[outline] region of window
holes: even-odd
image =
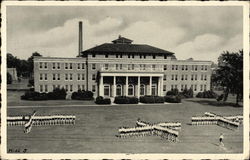
[[[73,90],[73,85],[70,85],[70,92],[74,91]]]
[[[184,80],[184,75],[181,75],[181,80]]]
[[[144,55],[144,59],[146,59],[146,55]]]
[[[207,75],[204,75],[204,79],[206,82],[207,78]]]
[[[85,64],[83,62],[82,64],[82,69],[86,68],[85,67]]]
[[[171,90],[173,90],[174,89],[174,85],[171,85]]]
[[[82,90],[85,90],[85,85],[82,85]]]
[[[68,80],[68,74],[65,74],[65,80]]]
[[[80,69],[81,68],[81,64],[79,62],[77,65],[77,69]]]
[[[56,87],[56,86],[57,85],[53,85],[52,87],[54,91]]]
[[[65,85],[65,89],[67,93],[68,90],[68,85]]]
[[[82,80],[85,80],[85,74],[82,74]]]
[[[187,64],[185,70],[188,70],[188,67]]]
[[[134,58],[134,54],[132,54],[132,58]]]
[[[97,56],[94,54],[92,54],[93,59],[95,57]]]
[[[201,80],[203,80],[203,75],[201,75]]]
[[[105,64],[104,66],[105,70],[108,70],[109,66],[109,64]]]
[[[201,64],[201,70],[205,69],[204,68],[203,64],[202,66]]]
[[[197,65],[195,65],[195,71],[197,71]]]
[[[43,92],[43,85],[40,85],[40,92]]]
[[[144,64],[140,64],[140,70],[145,70],[146,69],[146,65]]]
[[[105,54],[105,58],[108,58],[108,54]]]
[[[61,68],[60,63],[57,63],[57,69],[60,69]]]
[[[170,80],[174,80],[174,75],[172,75],[172,79]]]
[[[197,85],[194,85],[194,91],[198,90],[197,89]]]
[[[56,87],[60,89],[60,85],[56,85],[58,86]]]
[[[56,80],[56,74],[53,74],[52,76],[52,80]]]
[[[42,69],[43,67],[43,63],[41,61],[39,64],[39,68]]]
[[[47,74],[44,74],[44,80],[47,80]]]
[[[178,65],[176,65],[176,70],[178,70]]]
[[[122,54],[120,54],[120,58],[122,58]]]
[[[92,92],[95,92],[96,90],[96,86],[94,85],[92,85]]]
[[[81,90],[81,86],[79,84],[77,88],[79,89],[77,90]]]
[[[96,80],[96,77],[94,73],[92,76],[92,80]]]
[[[163,80],[167,80],[167,75],[164,75]]]
[[[108,96],[109,98],[110,94],[110,86],[108,85],[104,85],[104,96]]]
[[[187,80],[188,79],[188,75],[185,75],[185,80]]]
[[[92,64],[92,69],[95,70],[96,68],[96,64]]]
[[[173,66],[172,64],[172,70],[176,69],[175,68],[174,64]]]
[[[193,90],[193,85],[190,86],[191,90]]]
[[[193,82],[194,75],[191,75],[191,79]]]
[[[178,75],[175,75],[175,80],[178,80]]]
[[[70,80],[73,80],[73,74],[71,72],[70,76]]]
[[[163,85],[163,91],[166,91],[166,85]]]
[[[128,54],[128,58],[130,58],[130,54]]]
[[[157,58],[155,57],[157,56],[153,55],[153,59]]]
[[[132,70],[134,70],[134,64],[132,64]]]
[[[181,91],[183,91],[183,85],[181,85]]]
[[[167,59],[167,57],[168,56],[164,55],[164,59]]]
[[[119,58],[119,56],[120,55],[116,54],[116,58]]]
[[[80,73],[78,73],[77,76],[77,80],[78,80],[82,79],[80,77]]]
[[[122,96],[122,87],[119,83],[116,88],[116,95],[118,96]]]
[[[45,85],[45,92],[48,92],[48,87],[49,86]]]
[[[182,65],[182,70],[184,70],[184,65]]]
[[[70,63],[70,69],[74,68],[73,67],[72,63]]]
[[[55,69],[56,68],[55,63],[52,63],[52,69]]]
[[[57,74],[57,80],[60,80],[60,74]]]
[[[134,87],[131,83],[128,87],[128,96],[133,96],[134,94]]]
[[[184,88],[187,89],[187,85],[185,84]]]
[[[207,70],[207,65],[205,65],[205,70]]]
[[[152,70],[155,70],[156,69],[156,65],[152,65]]]
[[[194,65],[192,65],[192,70],[194,70]]]
[[[132,64],[128,64],[128,70],[132,70]]]
[[[140,55],[140,60],[142,57],[142,55]]]
[[[145,95],[145,86],[146,85],[142,84],[140,86],[140,95],[143,95],[141,96]]]
[[[119,64],[116,64],[116,70],[119,70]]]
[[[46,61],[44,64],[44,68],[47,69],[48,67]]]
[[[68,63],[65,63],[65,69],[68,69]]]
[[[164,70],[167,70],[167,65],[164,65]]]
[[[178,88],[176,84],[175,87],[176,90]]]
[[[152,84],[152,90],[151,91],[153,96],[157,95],[157,85],[156,84]]]
[[[40,74],[40,80],[43,80],[43,74]]]
[[[205,84],[204,87],[205,92],[207,89]]]
[[[203,91],[203,85],[200,85],[200,91]]]
[[[197,75],[195,75],[195,80],[197,80]]]

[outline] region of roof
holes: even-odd
[[[120,44],[104,43],[104,44],[91,48],[82,52],[83,54],[90,53],[132,53],[139,54],[143,53],[154,54],[162,54],[173,55],[174,53],[161,49],[149,45],[141,44]]]
[[[133,41],[124,37],[123,38],[120,34],[118,38],[118,39],[111,41],[115,44],[131,44]]]

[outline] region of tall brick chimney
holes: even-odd
[[[80,58],[82,50],[83,47],[81,46],[83,45],[82,42],[83,44],[82,39],[82,21],[79,21],[79,51],[78,55]]]

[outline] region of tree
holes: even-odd
[[[227,51],[222,53],[220,57],[218,59],[218,67],[213,78],[213,81],[218,85],[223,87],[224,89],[224,96],[223,100],[226,101],[229,93],[236,94],[236,103],[238,106],[238,102],[243,99],[243,50],[238,51],[240,52],[233,52],[231,53]]]
[[[31,75],[33,74],[34,64],[33,60],[34,58],[34,57],[38,56],[42,56],[40,53],[36,52],[32,53],[32,56],[27,59],[28,65],[28,70]]]

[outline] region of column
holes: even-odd
[[[152,95],[152,76],[150,76],[149,87],[149,95]]]
[[[163,84],[164,80],[163,82],[163,76],[161,76],[161,87],[159,88],[161,88],[160,92],[160,96],[164,96],[163,91]]]
[[[161,97],[161,89],[164,89],[162,88],[161,87],[161,77],[158,77],[157,93],[159,97],[160,95]]]
[[[128,96],[128,76],[126,76],[125,91],[125,96]]]
[[[137,93],[139,99],[140,96],[140,76],[138,76],[138,80]]]
[[[117,96],[116,95],[116,76],[114,76],[113,81],[113,97]]]
[[[99,90],[99,96],[104,96],[104,91],[103,80],[103,76],[100,76]]]

